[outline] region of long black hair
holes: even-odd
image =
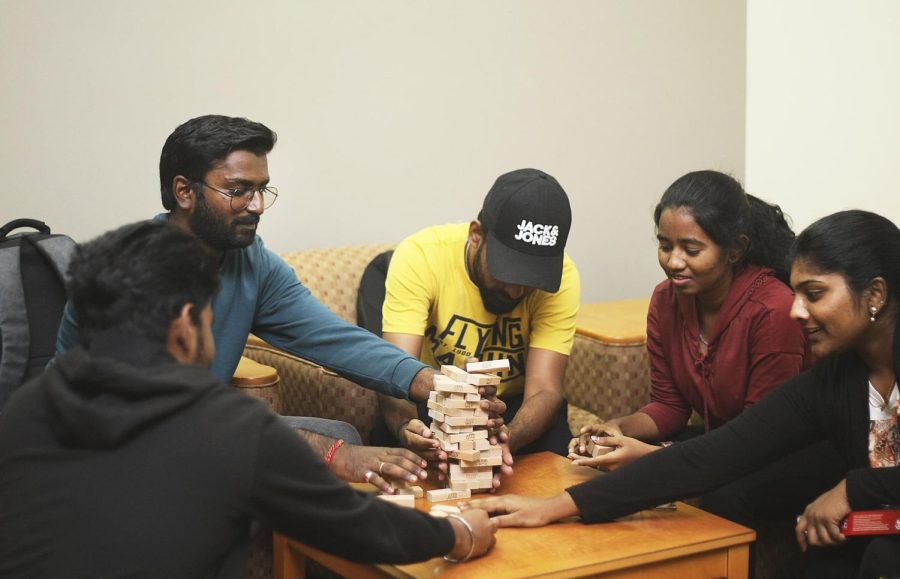
[[[785,216],[777,205],[773,205],[746,193],[738,181],[723,173],[711,170],[704,170],[689,173],[679,178],[668,187],[654,211],[654,220],[658,229],[663,210],[683,207],[690,211],[696,222],[715,243],[726,250],[741,248],[740,236],[745,236],[749,241],[741,261],[773,269],[777,277],[785,283],[789,283],[789,262],[787,257],[795,236]]]
[[[813,223],[798,236],[790,252],[791,263],[799,259],[826,273],[841,274],[858,297],[876,276],[886,279],[889,297],[900,302],[900,231],[892,221],[875,213],[861,210],[848,210],[829,215]]]

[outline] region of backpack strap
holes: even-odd
[[[0,408],[2,408],[11,394],[23,381],[29,356],[30,336],[20,266],[20,250],[17,245],[0,250],[0,271],[5,272],[0,278],[0,293],[3,297],[0,301],[0,351],[3,355],[0,359]]]

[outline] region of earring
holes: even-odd
[[[870,322],[875,322],[876,320],[876,315],[878,311],[878,309],[874,306],[873,305],[870,309]]]

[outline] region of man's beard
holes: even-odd
[[[253,242],[255,234],[238,233],[237,228],[241,225],[254,225],[258,223],[260,216],[252,214],[244,217],[236,218],[229,224],[215,215],[202,195],[197,195],[197,203],[195,212],[189,217],[189,224],[193,233],[211,247],[224,251],[229,249],[246,247]]]
[[[476,251],[472,275],[473,281],[479,290],[483,304],[486,310],[493,314],[500,315],[510,313],[524,299],[525,295],[515,299],[509,298],[506,293],[499,289],[490,289],[486,287],[486,284],[481,274],[480,265],[487,267],[486,260],[483,253],[484,245],[484,241]]]

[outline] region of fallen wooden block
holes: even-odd
[[[422,498],[424,495],[424,491],[423,487],[416,485],[406,487],[413,493],[414,498]]]
[[[510,370],[509,358],[466,363],[466,371],[469,373],[483,373]]]
[[[442,501],[462,499],[471,497],[471,492],[467,490],[463,491],[458,491],[448,488],[438,489],[427,491],[426,495],[428,502],[438,502]]]
[[[449,513],[457,513],[455,514],[461,513],[461,509],[459,507],[452,505],[434,505],[431,507],[431,511],[439,511]]]
[[[376,498],[401,506],[409,508],[415,508],[415,501],[416,497],[412,494],[378,494]]]

